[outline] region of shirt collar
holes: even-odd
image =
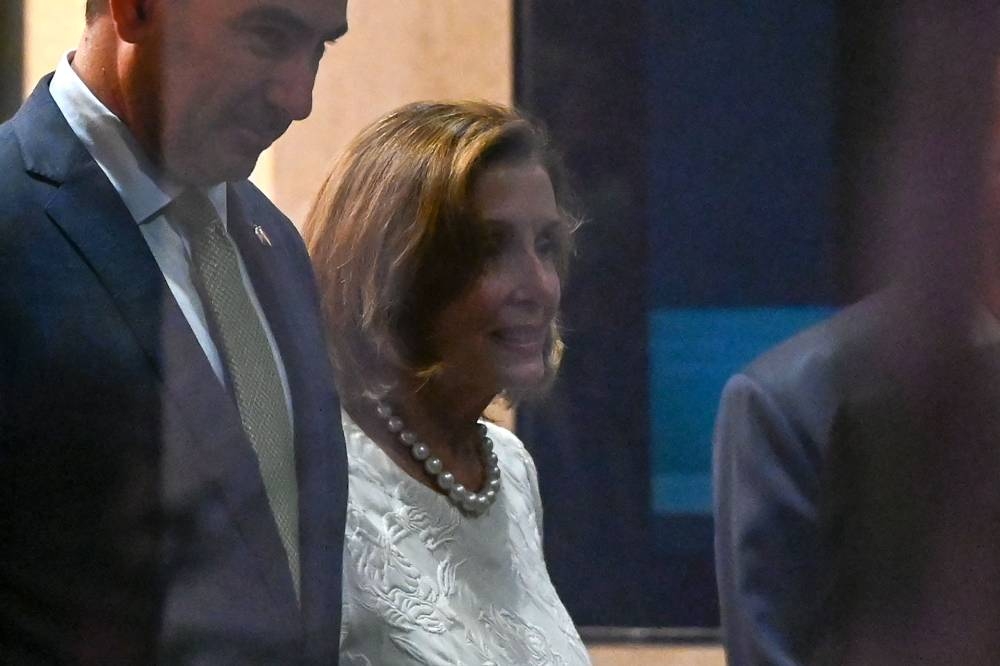
[[[75,51],[69,51],[60,59],[50,84],[50,94],[72,130],[107,176],[136,222],[143,225],[155,218],[184,188],[168,178],[152,164],[124,123],[99,100],[80,78],[70,64]],[[220,183],[202,190],[212,202],[224,224],[227,218],[226,184]]]

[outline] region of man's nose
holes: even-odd
[[[269,89],[269,102],[278,108],[291,120],[301,120],[307,117],[312,111],[313,91],[317,71],[317,67],[311,58],[298,57],[292,58],[276,70]]]

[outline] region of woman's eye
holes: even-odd
[[[536,239],[536,251],[540,256],[551,257],[555,257],[560,251],[562,244],[561,236],[558,232],[549,230],[543,233]]]
[[[490,260],[495,259],[503,253],[506,242],[506,235],[500,231],[494,231],[486,234],[484,244],[484,254],[486,259]]]
[[[536,244],[536,251],[540,255],[545,256],[549,256],[554,253],[555,244],[552,238],[545,236],[539,238]]]

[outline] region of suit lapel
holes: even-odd
[[[237,410],[228,393],[221,386],[166,283],[138,227],[108,179],[73,134],[47,91],[49,79],[43,80],[14,120],[15,128],[29,172],[52,183],[56,189],[45,211],[97,276],[165,386],[164,419],[176,418],[188,441],[163,441],[163,457],[180,461],[181,475],[164,474],[163,491],[166,499],[201,481],[213,481],[221,490],[229,510],[255,558],[279,608],[295,607],[294,593],[287,567],[274,566],[286,559],[273,519],[261,520],[271,515],[256,459],[242,428]],[[163,433],[176,431],[165,424]]]
[[[340,587],[339,575],[342,564],[341,550],[330,545],[340,543],[344,528],[343,520],[346,501],[346,462],[338,400],[330,381],[331,374],[317,308],[311,270],[301,251],[301,240],[288,230],[289,223],[269,206],[254,205],[264,199],[246,183],[229,187],[228,228],[239,249],[281,354],[292,394],[296,452],[300,497],[300,559],[302,570],[302,601],[303,621],[311,642],[306,644],[321,653],[337,650],[336,620],[340,612],[340,596],[335,593]],[[254,229],[258,225],[268,240],[268,245]]]

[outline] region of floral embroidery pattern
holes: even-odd
[[[590,663],[577,632],[551,584],[542,555],[536,472],[529,455],[514,435],[493,425],[489,426],[503,474],[503,486],[496,504],[483,516],[472,520],[459,513],[446,499],[403,473],[345,414],[345,432],[348,441],[350,486],[344,561],[344,628],[341,638],[342,662],[351,666],[414,663],[436,666],[477,665],[575,666]]]
[[[383,618],[389,625],[407,631],[419,628],[433,634],[443,633],[454,621],[454,616],[438,604],[441,597],[438,585],[424,576],[393,542],[389,532],[377,529],[362,513],[352,506],[349,510],[347,536],[354,566],[352,579],[361,593],[357,599],[364,607]]]
[[[527,625],[520,617],[508,610],[491,607],[480,612],[480,620],[488,631],[492,633],[493,642],[505,657],[505,663],[520,664],[527,666],[562,666],[566,663],[560,656],[553,653],[546,637],[539,629]]]

